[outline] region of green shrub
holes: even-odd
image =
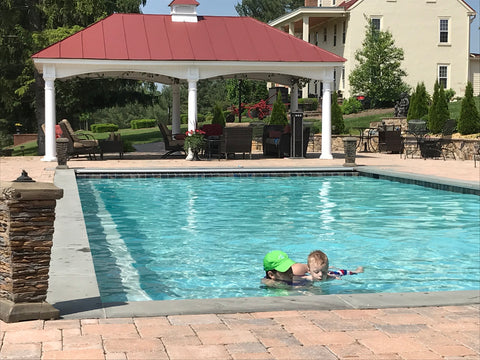
[[[426,90],[425,86],[423,82],[417,84],[416,89],[410,98],[410,103],[408,112],[407,116],[407,120],[416,119],[421,119],[426,120],[428,117],[429,108],[428,110],[429,99],[429,95]]]
[[[450,115],[448,108],[448,104],[445,97],[445,93],[442,85],[440,85],[437,80],[435,84],[434,91],[433,100],[429,110],[428,121],[428,128],[432,133],[436,134],[441,133],[444,127],[447,120],[449,119]]]
[[[331,116],[332,134],[338,135],[343,133],[345,129],[345,125],[344,123],[342,111],[339,105],[338,104],[338,96],[336,92],[334,92],[332,96]]]
[[[319,103],[317,98],[302,98],[298,99],[298,105],[303,105],[303,110],[306,111],[316,111],[318,108]]]
[[[273,105],[269,121],[269,125],[287,125],[288,123],[286,108],[283,102],[282,103],[282,98],[280,92],[277,93],[277,98]]]
[[[350,97],[344,101],[341,107],[342,113],[345,114],[349,114],[356,113],[360,112],[363,108],[362,104],[359,100],[354,97]]]
[[[118,131],[119,128],[118,125],[112,124],[92,124],[91,127],[91,131],[94,133],[98,133],[113,132]]]
[[[225,126],[225,122],[226,122],[224,113],[223,112],[221,107],[218,103],[214,106],[213,111],[213,117],[211,123],[214,124],[219,124],[223,127]]]
[[[445,95],[447,102],[451,102],[454,97],[456,93],[453,89],[449,88],[451,89],[446,89],[445,91]]]
[[[465,96],[462,101],[461,106],[460,115],[457,124],[457,128],[461,135],[474,134],[480,132],[480,117],[479,112],[475,104],[473,96],[473,87],[471,83],[472,82],[468,82],[465,92]]]
[[[156,119],[139,119],[137,120],[132,120],[131,123],[131,128],[134,129],[148,128],[157,126],[157,122]]]

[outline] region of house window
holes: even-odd
[[[439,65],[438,68],[438,80],[439,84],[443,86],[444,89],[447,89],[448,81],[448,66],[446,65]]]
[[[323,30],[323,41],[326,42],[327,42],[327,30],[326,26]]]
[[[381,19],[379,18],[371,18],[371,23],[373,27],[377,30],[380,30],[381,26]]]
[[[333,46],[336,46],[337,34],[337,26],[338,25],[334,24],[334,29],[333,42]]]
[[[439,28],[439,39],[440,43],[448,43],[449,41],[449,20],[447,19],[440,19]]]
[[[343,24],[342,33],[342,43],[345,44],[346,40],[346,23],[344,20]]]
[[[342,67],[342,88],[345,89],[345,67]]]
[[[336,0],[332,0],[332,5],[335,6],[336,4]]]

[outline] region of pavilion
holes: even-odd
[[[197,82],[202,79],[232,78],[262,80],[291,87],[291,94],[298,94],[298,85],[305,79],[323,81],[322,114],[322,146],[321,159],[331,159],[331,94],[335,68],[341,68],[345,59],[252,18],[227,16],[198,16],[196,10],[199,3],[195,0],[173,0],[170,4],[170,15],[114,14],[57,43],[50,46],[32,56],[35,66],[45,79],[45,154],[42,161],[56,161],[55,126],[56,122],[55,99],[55,81],[78,77],[104,78],[111,77],[156,82],[172,86],[172,133],[180,133],[180,83],[188,82],[188,130],[194,130],[197,124]],[[298,96],[291,96],[291,107],[294,111],[298,109]]]

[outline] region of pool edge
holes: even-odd
[[[59,310],[61,317],[68,319],[91,318],[136,317],[182,314],[191,314],[253,312],[293,310],[371,309],[376,308],[467,305],[480,303],[480,290],[408,293],[353,294],[331,295],[245,298],[148,301],[144,302],[106,303],[101,302],[86,232],[75,175],[76,170],[69,169],[55,171],[55,184],[65,190],[64,198],[58,201],[53,242],[50,280],[47,301]],[[464,185],[480,193],[480,186],[473,183],[456,181],[376,169],[376,167],[336,168],[318,168],[313,171],[355,171],[370,176],[380,176],[393,179],[406,179],[411,178],[415,181],[422,181],[435,184],[435,178],[441,185],[458,187]],[[237,169],[222,169],[223,173]],[[312,168],[304,168],[300,171],[312,171]],[[248,173],[248,167],[241,170]],[[262,171],[258,167],[253,171]],[[95,169],[99,174],[103,170]],[[291,171],[299,171],[296,167]],[[276,169],[268,169],[270,173]]]

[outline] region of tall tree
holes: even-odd
[[[30,56],[41,49],[83,27],[87,26],[100,19],[115,12],[140,12],[140,4],[145,4],[147,0],[74,0],[70,1],[58,0],[2,0],[0,6],[0,117],[4,117],[9,124],[22,123],[28,131],[35,131],[43,122],[43,91],[44,85],[42,77],[35,71]],[[57,110],[62,113],[62,85],[58,84],[59,106]],[[92,96],[90,90],[79,93],[80,99]],[[39,137],[39,148],[41,149],[43,139]]]
[[[460,115],[457,126],[458,131],[463,135],[472,134],[480,132],[480,120],[479,109],[476,107],[473,96],[473,87],[471,82],[468,82],[467,85],[464,98],[462,99]]]
[[[432,103],[429,110],[428,124],[428,128],[432,133],[437,134],[442,132],[446,122],[449,118],[449,112],[448,105],[443,87],[443,85],[440,85],[436,80],[434,87],[434,91]]]
[[[248,16],[264,22],[268,22],[304,5],[304,0],[243,0],[235,5],[235,9],[240,16]]]
[[[428,115],[428,110],[429,96],[426,90],[425,85],[422,81],[421,83],[418,83],[414,92],[411,97],[410,105],[407,116],[407,120],[416,119],[425,119]]]
[[[403,92],[409,93],[409,87],[403,80],[407,73],[400,67],[404,57],[403,49],[396,47],[392,34],[388,31],[382,31],[375,28],[371,23],[369,19],[367,19],[366,31],[365,38],[362,44],[362,48],[355,52],[355,60],[359,63],[351,73],[349,77],[350,84],[354,93],[362,94],[370,98],[372,107],[392,106]]]

